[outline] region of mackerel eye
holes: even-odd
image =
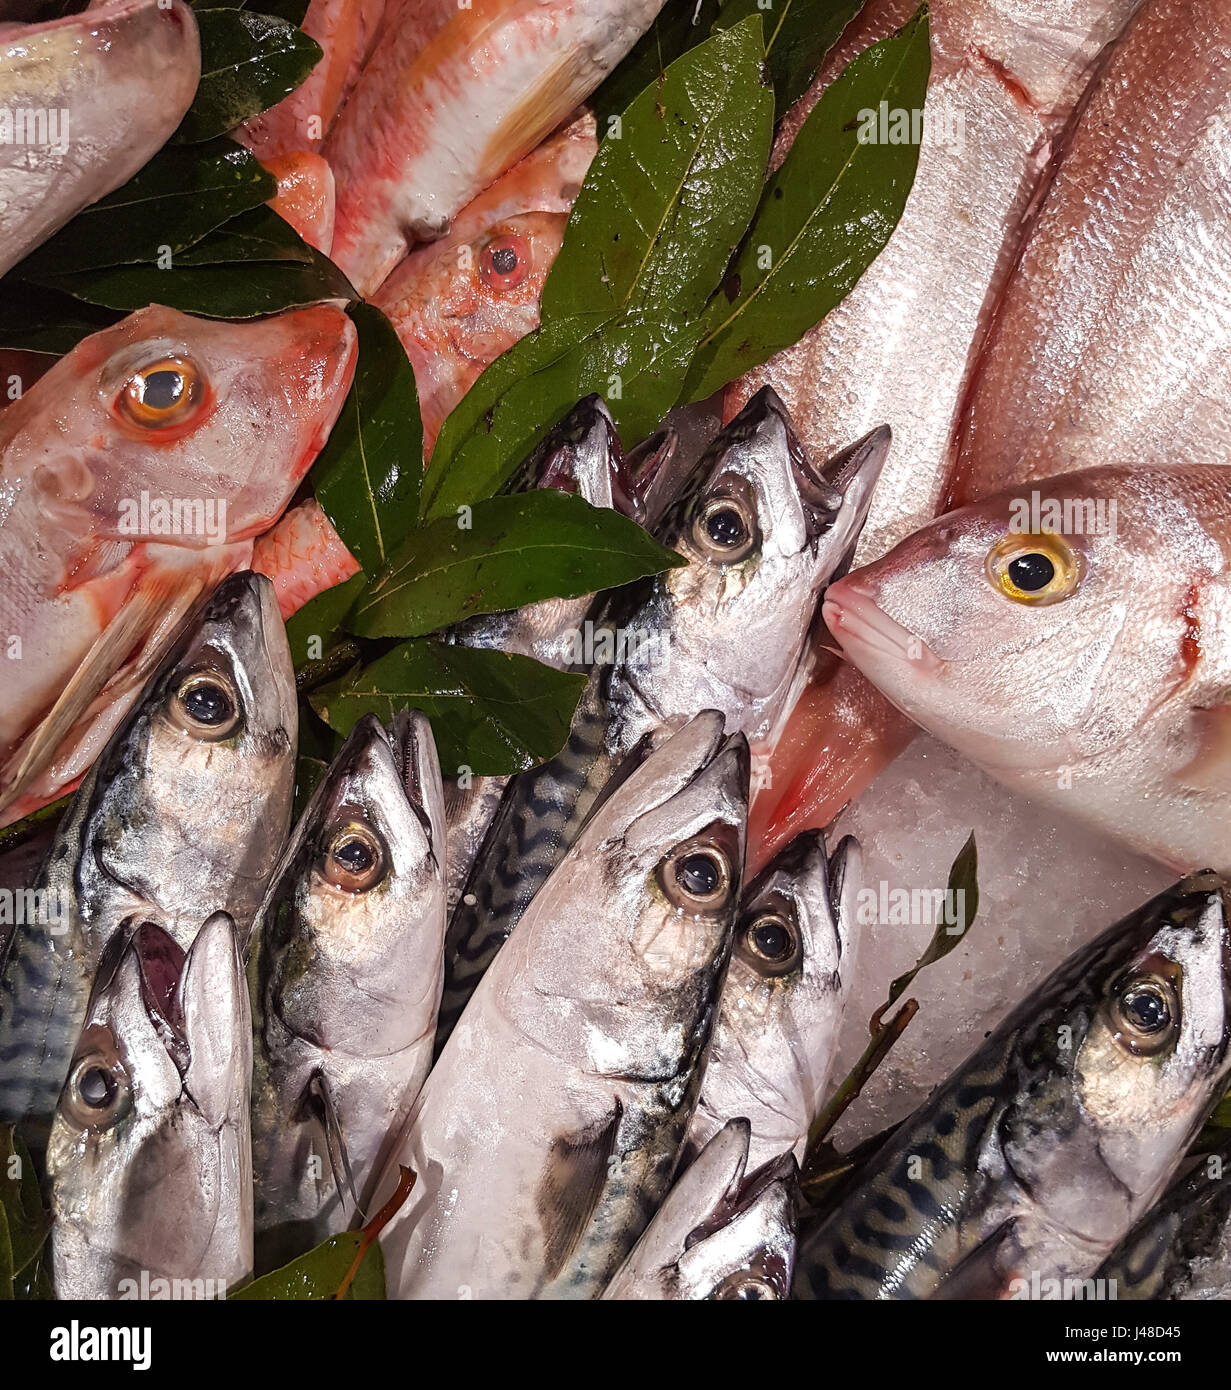
[[[764,912],[751,917],[740,930],[738,938],[738,951],[760,974],[771,977],[787,974],[798,966],[800,955],[800,937],[795,925],[783,914],[775,912]]]
[[[113,1122],[125,1110],[128,1094],[127,1078],[117,1059],[93,1053],[82,1058],[75,1064],[67,1082],[62,1103],[69,1118],[80,1128],[104,1126]]]
[[[769,1280],[758,1277],[746,1271],[740,1271],[727,1277],[714,1291],[710,1298],[719,1301],[779,1301],[778,1291]]]
[[[1007,598],[1024,605],[1044,606],[1061,601],[1075,592],[1082,580],[1082,563],[1077,551],[1062,537],[1055,533],[1027,534],[1012,533],[993,546],[986,559],[985,567],[989,580]]]
[[[168,356],[134,373],[123,386],[116,402],[116,410],[121,417],[144,430],[171,430],[183,428],[196,419],[205,403],[206,393],[204,377],[190,358]]]
[[[494,239],[488,243],[481,254],[479,272],[481,281],[489,288],[500,291],[507,291],[519,287],[525,280],[529,272],[530,260],[529,247],[524,237],[512,233]]]
[[[350,822],[335,829],[329,838],[324,861],[324,875],[329,882],[349,892],[367,892],[384,879],[387,859],[383,843],[371,828],[360,822]]]
[[[662,879],[667,896],[676,907],[689,912],[711,912],[726,906],[731,900],[733,889],[732,869],[726,854],[716,846],[692,842],[676,851],[665,864]]]
[[[694,539],[704,554],[722,563],[735,563],[747,556],[755,544],[755,525],[745,505],[733,496],[712,499],[702,508],[694,523]]]
[[[240,722],[239,704],[233,689],[220,675],[211,672],[190,675],[180,685],[172,698],[171,709],[173,719],[184,731],[206,740],[215,741],[228,737],[234,733]]]
[[[1170,981],[1156,976],[1135,976],[1120,986],[1113,997],[1111,1011],[1113,1028],[1118,1040],[1134,1055],[1155,1056],[1172,1045],[1178,1032],[1179,1010],[1174,987]]]

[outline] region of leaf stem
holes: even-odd
[[[362,1228],[360,1241],[353,1261],[334,1296],[334,1301],[344,1300],[346,1294],[354,1280],[369,1249],[382,1230],[392,1219],[408,1198],[416,1180],[416,1174],[404,1165],[399,1165],[400,1171],[399,1181],[393,1194],[367,1225]]]
[[[296,688],[300,695],[314,690],[342,674],[361,657],[362,653],[359,642],[348,638],[316,660],[306,662],[296,670]]]

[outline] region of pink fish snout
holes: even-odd
[[[863,670],[865,663],[906,663],[924,675],[933,676],[939,672],[943,664],[925,642],[900,624],[879,606],[873,592],[861,579],[861,573],[857,572],[828,587],[822,609],[822,616],[829,631],[852,662]]]

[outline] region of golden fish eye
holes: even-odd
[[[733,873],[727,855],[714,844],[692,841],[678,848],[665,863],[662,873],[662,883],[668,898],[676,908],[692,912],[712,912],[726,906],[733,896]]]
[[[1061,601],[1076,591],[1082,579],[1082,566],[1080,554],[1061,536],[1055,533],[1011,533],[995,544],[988,554],[985,565],[988,578],[997,589],[1013,601],[1027,605],[1042,606]]]
[[[337,827],[329,836],[322,869],[328,882],[350,892],[367,892],[375,886],[385,877],[387,858],[384,846],[380,838],[369,826],[354,820]]]
[[[1117,986],[1111,1001],[1111,1023],[1117,1040],[1136,1056],[1153,1056],[1172,1046],[1179,1026],[1179,1004],[1173,984],[1165,978],[1155,975],[1134,975]]]
[[[197,672],[186,677],[174,692],[170,702],[170,711],[173,721],[185,732],[206,740],[215,741],[229,737],[237,728],[241,719],[239,702],[229,682],[216,672]]]
[[[180,429],[194,421],[205,403],[206,393],[204,377],[189,358],[169,357],[157,361],[135,372],[123,386],[116,403],[117,412],[129,422],[147,430]]]
[[[740,499],[730,496],[721,496],[708,500],[696,516],[693,527],[694,539],[703,553],[724,564],[735,563],[745,558],[756,545],[756,528],[746,506]]]
[[[753,916],[740,928],[738,939],[738,951],[761,975],[778,976],[787,973],[798,965],[800,941],[796,927],[782,913],[766,910]]]
[[[129,1096],[128,1078],[117,1058],[100,1053],[91,1052],[78,1060],[74,1065],[65,1087],[62,1103],[67,1117],[81,1129],[111,1125],[127,1108]]]

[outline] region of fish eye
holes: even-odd
[[[488,243],[481,254],[479,272],[481,281],[490,288],[502,291],[515,289],[525,281],[530,269],[529,248],[524,237],[512,233],[494,238]]]
[[[665,865],[662,880],[668,898],[678,908],[692,912],[712,911],[724,906],[730,901],[733,891],[733,875],[727,855],[714,844],[691,842],[672,854]]]
[[[1118,1040],[1134,1055],[1152,1056],[1165,1049],[1173,1040],[1178,1027],[1179,1009],[1174,988],[1170,981],[1156,976],[1134,976],[1116,988],[1111,1003],[1112,1026]]]
[[[323,869],[326,879],[336,886],[351,892],[365,892],[376,886],[385,876],[387,858],[383,843],[371,828],[361,822],[353,821],[337,827],[328,837]]]
[[[744,504],[734,497],[725,496],[712,499],[701,509],[694,523],[694,536],[701,550],[710,557],[724,563],[734,563],[744,558],[751,550],[755,541],[755,526]]]
[[[122,387],[116,402],[117,413],[124,419],[144,430],[166,430],[183,428],[195,420],[205,402],[206,394],[204,377],[190,358],[168,357],[159,360],[133,373]]]
[[[711,1296],[713,1300],[728,1301],[779,1301],[779,1295],[772,1282],[745,1271],[739,1271],[725,1278]]]
[[[752,916],[741,928],[737,937],[739,953],[762,975],[775,976],[785,974],[797,967],[800,953],[799,933],[793,923],[783,914],[775,911],[766,911]]]
[[[1082,566],[1078,552],[1060,535],[1053,533],[1028,534],[1012,533],[999,541],[988,553],[985,566],[990,582],[1009,599],[1025,605],[1043,606],[1063,600],[1076,591],[1082,579]]]
[[[208,740],[218,740],[228,737],[236,730],[240,721],[239,704],[233,689],[221,676],[213,672],[191,674],[182,681],[172,697],[171,710],[174,721],[184,731]]]
[[[67,1083],[64,1098],[64,1107],[70,1119],[81,1128],[95,1127],[112,1123],[125,1110],[128,1094],[127,1078],[117,1059],[93,1053],[80,1059],[74,1066]]]

